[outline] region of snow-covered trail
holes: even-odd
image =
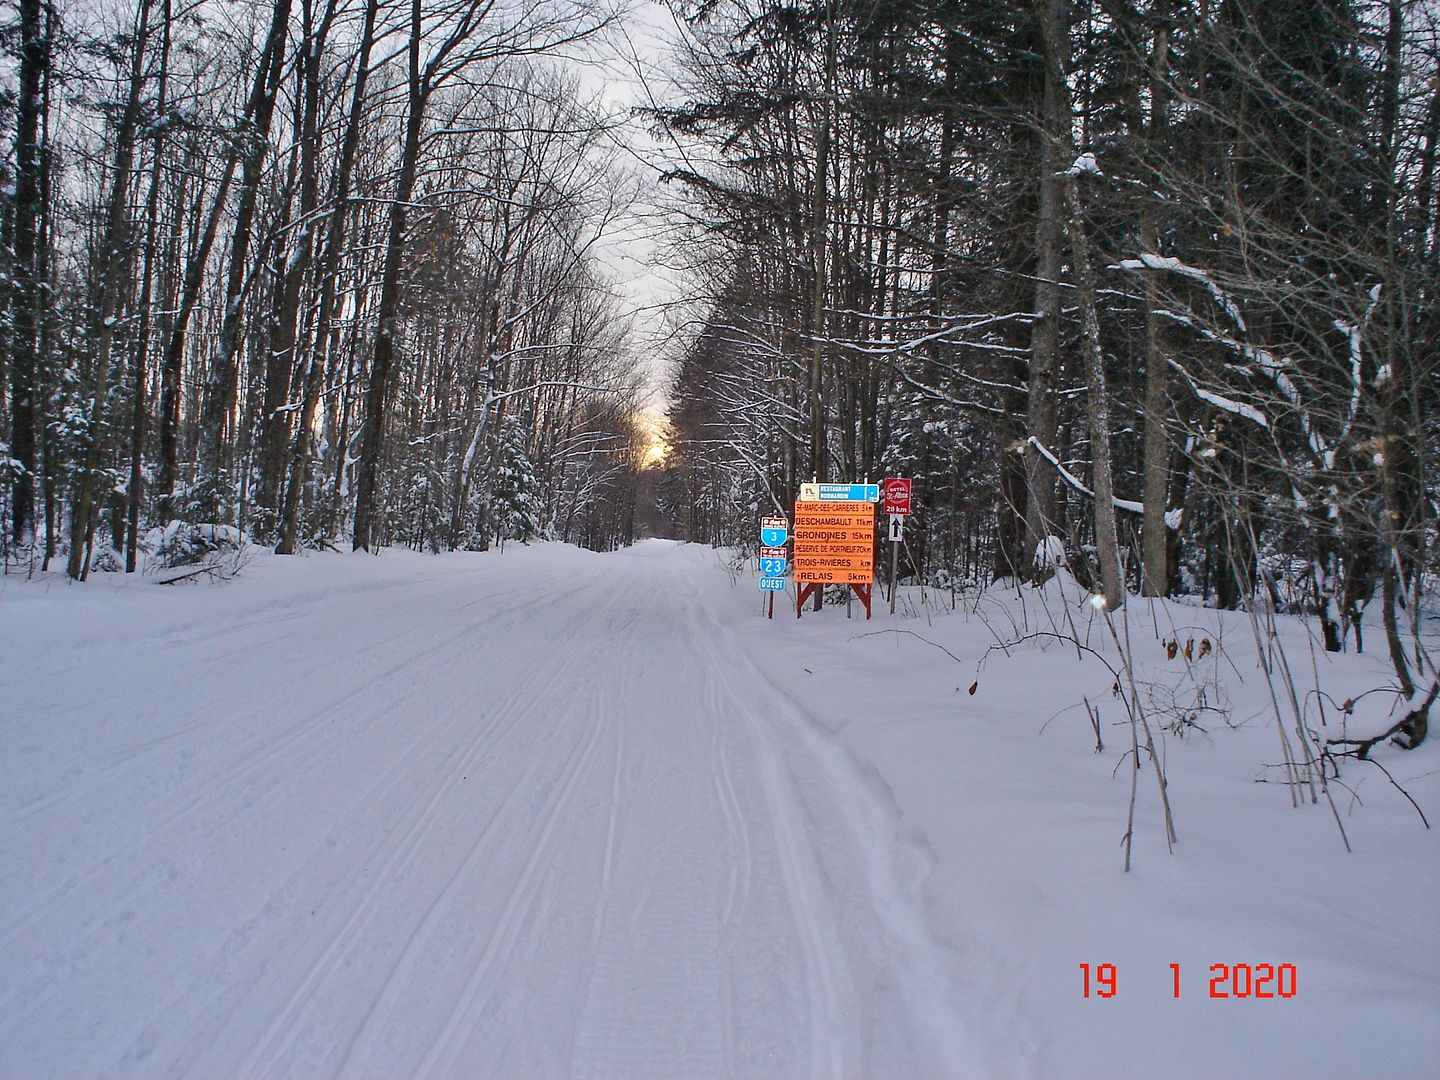
[[[752,663],[718,597],[732,597],[709,554],[655,541],[608,557],[551,548],[494,558],[401,560],[355,589],[283,567],[253,588],[217,589],[202,603],[168,589],[95,605],[92,640],[73,641],[73,611],[46,640],[47,606],[20,609],[34,653],[0,660],[6,707],[0,810],[0,1076],[961,1076],[971,1072],[950,968],[919,913],[924,854],[903,840],[886,793]]]

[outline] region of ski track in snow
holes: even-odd
[[[0,961],[0,1076],[832,1077],[972,1075],[947,952],[930,937],[919,899],[927,854],[902,835],[889,792],[756,666],[714,602],[718,574],[691,550],[655,542],[606,557],[544,554],[412,562],[391,578],[349,591],[309,587],[211,619],[184,603],[154,605],[121,643],[101,632],[73,646],[97,671],[69,680],[74,658],[47,656],[7,693],[24,701],[9,744],[40,747],[45,769],[26,775],[11,756],[0,795]],[[94,688],[109,688],[120,712],[93,723],[81,719],[106,706]]]

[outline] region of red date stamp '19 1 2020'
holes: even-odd
[[[1298,987],[1297,972],[1295,964],[1232,964],[1216,963],[1209,966],[1208,995],[1209,999],[1231,999],[1254,1000],[1295,998]],[[1115,999],[1118,992],[1118,975],[1116,965],[1107,963],[1093,965],[1081,963],[1083,998]],[[1172,962],[1169,966],[1172,977],[1172,997],[1178,1000],[1181,995],[1181,966]]]

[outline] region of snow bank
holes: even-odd
[[[949,596],[930,594],[931,616],[919,618],[920,590],[902,588],[901,619],[846,620],[840,610],[750,625],[751,655],[791,700],[881,779],[907,821],[935,855],[925,894],[930,915],[956,959],[972,1030],[983,1033],[988,1075],[1052,1077],[1429,1077],[1440,1059],[1440,929],[1416,898],[1440,896],[1440,840],[1375,766],[1350,763],[1333,791],[1354,852],[1347,854],[1326,804],[1293,807],[1278,774],[1279,743],[1247,616],[1132,599],[1128,612],[1140,679],[1161,703],[1225,705],[1227,714],[1199,712],[1181,733],[1157,731],[1179,838],[1168,855],[1154,779],[1140,773],[1134,870],[1120,872],[1128,801],[1130,732],[1111,672],[1096,659],[1053,637],[992,650],[997,643],[1055,627],[1115,660],[1080,591],[1059,579],[1043,593],[993,591],[950,613]],[[1388,681],[1383,657],[1319,653],[1298,621],[1282,620],[1282,640],[1297,671],[1317,670],[1333,703]],[[1382,762],[1436,823],[1440,823],[1440,739],[1412,752],[1382,750]],[[1260,965],[1293,965],[1298,985],[1293,998],[1211,998],[1212,965],[1250,965],[1241,983]],[[1100,964],[1116,965],[1117,993],[1102,999],[1094,976]],[[1099,711],[1104,750],[1098,754],[1084,699]],[[1205,659],[1185,662],[1185,643],[1214,642]],[[1324,733],[1338,737],[1340,716],[1331,702]],[[1083,965],[1091,966],[1091,998],[1083,997]],[[1176,637],[1181,650],[1170,660],[1163,644]],[[737,595],[735,618],[754,602]],[[1317,698],[1305,702],[1318,727]]]
[[[1354,852],[1347,855],[1326,804],[1293,809],[1278,772],[1279,741],[1247,616],[1134,599],[1126,609],[1138,680],[1153,712],[1179,839],[1168,855],[1153,777],[1140,773],[1133,871],[1121,873],[1131,745],[1104,627],[1063,572],[1044,589],[960,598],[902,589],[900,618],[847,619],[843,607],[766,621],[755,585],[705,548],[653,542],[604,557],[552,544],[426,558],[409,553],[257,558],[238,579],[160,587],[139,578],[0,580],[0,700],[7,702],[0,753],[0,1076],[332,1074],[1055,1077],[1433,1077],[1440,1054],[1440,861],[1436,835],[1375,765],[1350,763],[1332,791]],[[1279,627],[1308,716],[1338,735],[1336,701],[1360,700],[1351,725],[1384,723],[1384,658],[1319,653],[1298,622]],[[1440,737],[1410,754],[1377,747],[1377,759],[1440,822]],[[1292,996],[1256,997],[1263,964],[1294,971]],[[1098,711],[1101,752],[1083,700]]]

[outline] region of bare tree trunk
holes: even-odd
[[[828,252],[827,234],[828,180],[831,134],[831,114],[834,104],[836,59],[835,44],[834,0],[827,0],[825,32],[826,38],[826,60],[824,93],[821,116],[816,138],[816,156],[813,189],[811,252],[813,286],[811,320],[812,344],[809,379],[810,441],[809,453],[811,478],[823,482],[829,479],[829,458],[827,417],[828,405],[824,391],[824,371],[825,295]],[[822,610],[824,589],[823,585],[814,590],[813,610]]]
[[[41,201],[37,237],[35,267],[38,280],[44,284],[46,302],[37,326],[37,354],[42,364],[37,370],[36,419],[42,422],[36,433],[40,436],[40,462],[45,521],[44,568],[48,568],[57,552],[62,512],[61,488],[63,471],[60,439],[45,436],[45,399],[44,360],[54,355],[55,318],[51,317],[58,286],[53,240],[56,224],[53,209],[56,203],[55,172],[53,167],[49,123],[54,76],[53,60],[46,67],[41,83],[40,136],[39,144]],[[45,39],[48,47],[54,47],[57,19],[53,4],[45,7]]]
[[[1064,195],[1061,172],[1070,162],[1062,159],[1064,147],[1070,146],[1070,116],[1068,92],[1055,81],[1063,76],[1069,42],[1062,29],[1053,36],[1063,49],[1055,65],[1045,64],[1040,138],[1038,211],[1035,236],[1034,320],[1031,330],[1026,417],[1027,434],[1054,450],[1057,425],[1055,382],[1058,373],[1061,302],[1060,276],[1064,230]],[[1041,570],[1032,561],[1040,543],[1056,530],[1053,520],[1057,483],[1054,470],[1033,443],[1027,440],[1023,451],[1027,493],[1025,506],[1026,546],[1024,569],[1028,574]],[[1062,0],[1040,0],[1038,16],[1042,34],[1062,24]]]
[[[288,404],[300,330],[300,303],[302,288],[316,246],[314,217],[319,205],[319,176],[317,162],[321,84],[321,61],[336,6],[332,0],[316,26],[313,0],[302,0],[303,33],[300,88],[298,235],[291,241],[293,248],[284,259],[272,311],[269,346],[266,351],[264,401],[258,422],[259,434],[257,505],[268,511],[278,511],[284,481],[286,448],[290,441]]]
[[[409,73],[406,129],[398,177],[390,209],[378,314],[378,323],[369,382],[364,403],[352,549],[369,551],[380,542],[379,472],[384,443],[387,395],[396,353],[401,294],[400,274],[403,263],[406,223],[417,172],[423,117],[430,89],[422,79],[420,56],[423,31],[420,0],[412,0],[410,39],[408,53]]]
[[[11,455],[20,465],[12,493],[11,535],[18,544],[26,541],[33,534],[40,381],[38,314],[42,306],[43,282],[39,272],[42,202],[40,128],[43,79],[50,62],[50,42],[44,26],[41,0],[19,0],[20,55],[17,83],[14,192],[12,318],[10,370],[11,386]]]
[[[227,152],[216,192],[208,214],[197,236],[186,266],[178,308],[171,323],[162,362],[161,443],[161,465],[158,485],[162,493],[162,517],[172,517],[176,511],[174,495],[178,480],[179,422],[182,388],[181,379],[188,326],[199,300],[207,264],[223,217],[234,175],[242,156],[238,140]],[[271,31],[247,99],[245,112],[237,126],[246,131],[258,120],[272,73],[268,59],[276,28],[273,19]],[[197,213],[204,196],[197,193],[196,203]],[[288,17],[288,0],[276,0],[278,7],[285,4]]]
[[[248,145],[243,156],[240,193],[233,230],[220,333],[209,374],[201,419],[200,476],[208,516],[225,515],[227,501],[221,491],[226,471],[228,422],[237,401],[237,358],[245,297],[250,275],[249,253],[258,203],[262,167],[266,152],[287,38],[291,0],[275,0],[271,24],[259,61],[258,73],[251,98],[251,129],[246,132]]]
[[[1072,275],[1080,318],[1093,468],[1095,543],[1105,603],[1109,611],[1121,607],[1125,600],[1114,500],[1108,392],[1100,334],[1093,276],[1077,182],[1078,167],[1073,165],[1064,171],[1064,193],[1067,211],[1066,224],[1070,242]],[[1068,33],[1060,18],[1060,5],[1053,0],[1046,0],[1041,6],[1042,33],[1048,80],[1056,89],[1061,114],[1070,116],[1070,97],[1063,64]],[[1074,154],[1068,124],[1061,134],[1060,148],[1062,160]]]
[[[100,242],[94,305],[95,319],[93,334],[96,345],[88,383],[89,413],[71,510],[70,551],[66,570],[71,578],[83,580],[88,574],[87,550],[93,526],[92,518],[101,450],[101,429],[111,372],[111,357],[126,272],[129,224],[126,212],[146,68],[145,63],[150,32],[150,0],[141,0],[137,10],[126,103],[117,128],[111,192]]]
[[[331,332],[336,305],[338,268],[345,246],[352,173],[357,151],[365,101],[379,0],[367,0],[356,62],[356,75],[336,178],[334,198],[327,224],[326,245],[322,262],[322,283],[312,347],[308,351],[299,412],[284,499],[277,554],[292,554],[298,549],[300,512],[309,471],[313,425],[319,401],[321,383],[330,358]]]
[[[1073,174],[1066,177],[1066,195],[1069,208],[1068,223],[1072,253],[1072,270],[1080,315],[1087,390],[1087,415],[1092,450],[1096,552],[1100,568],[1104,599],[1108,610],[1115,610],[1124,605],[1125,592],[1120,563],[1111,456],[1108,391],[1101,345],[1094,285],[1076,179]]]
[[[143,501],[143,456],[146,433],[146,392],[152,313],[152,298],[164,138],[157,133],[152,150],[153,157],[146,206],[146,236],[139,298],[140,320],[132,390],[131,444],[126,533],[126,573],[135,573],[138,563],[138,541],[140,513]],[[155,109],[161,114],[165,112],[167,99],[172,10],[171,0],[162,0],[161,26],[162,38]]]
[[[826,80],[816,141],[816,156],[813,187],[811,246],[812,294],[811,328],[813,334],[810,365],[810,466],[812,477],[820,481],[828,480],[828,454],[823,362],[824,352],[826,267],[828,257],[827,228],[828,179],[831,135],[831,111],[833,107],[835,55],[834,0],[828,0],[826,12]]]
[[[1163,332],[1157,312],[1160,299],[1154,272],[1143,274],[1143,301],[1145,305],[1145,358],[1142,523],[1142,595],[1163,597],[1169,591],[1169,541],[1166,519],[1168,491],[1169,451],[1167,431],[1169,417],[1168,362],[1163,346]],[[1167,26],[1157,27],[1151,66],[1150,91],[1150,117],[1146,138],[1151,153],[1162,153],[1166,136],[1167,80],[1169,38]],[[1140,241],[1144,251],[1159,255],[1154,200],[1147,194],[1142,197]]]

